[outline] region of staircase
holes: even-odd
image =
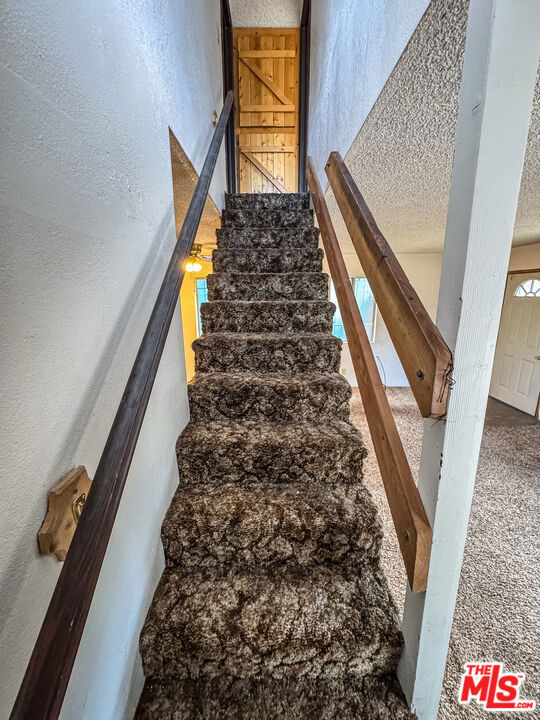
[[[303,719],[407,720],[411,718],[394,675],[402,644],[395,609],[378,562],[382,535],[375,506],[361,480],[365,450],[359,433],[349,421],[350,386],[339,373],[341,341],[331,335],[334,306],[328,302],[328,277],[322,273],[322,256],[307,194],[229,195],[213,257],[214,274],[207,277],[210,302],[202,306],[204,335],[194,342],[196,375],[189,387],[191,420],[177,442],[180,483],[161,530],[167,563],[141,635],[140,647],[147,680],[136,716],[137,720]]]

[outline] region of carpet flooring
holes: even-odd
[[[540,423],[490,398],[488,406],[467,540],[438,720],[455,720],[486,717],[486,712],[473,702],[468,706],[460,706],[457,699],[463,664],[470,661],[500,661],[510,671],[525,671],[527,678],[521,689],[521,697],[536,700],[540,706],[540,500]],[[351,408],[353,421],[362,432],[369,454],[364,463],[365,481],[375,500],[382,518],[384,530],[382,560],[397,607],[403,608],[406,576],[358,391],[355,388]],[[387,393],[413,474],[417,478],[420,457],[423,422],[411,392],[406,388],[388,388]],[[521,714],[528,718],[540,718],[540,707],[533,713]]]

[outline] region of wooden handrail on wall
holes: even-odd
[[[310,63],[311,6],[311,0],[303,0],[300,30],[300,56],[299,79],[299,125],[298,148],[298,192],[307,192],[306,164],[307,154],[308,131],[309,97]]]
[[[334,284],[353,364],[384,486],[411,588],[414,592],[425,591],[427,582],[432,533],[419,493],[414,481],[394,420],[358,306],[312,159],[308,156],[307,165],[308,182],[332,279]]]
[[[171,258],[96,472],[93,483],[45,617],[11,715],[12,720],[56,720],[60,712],[123,491],[174,311],[178,302],[185,261],[189,254],[198,228],[226,127],[234,102],[234,94],[231,90],[227,96],[187,213]]]
[[[234,70],[233,47],[233,32],[232,19],[229,0],[221,0],[221,28],[222,50],[223,97],[225,103],[229,91],[234,91]],[[227,191],[230,193],[235,193],[237,189],[236,154],[236,139],[234,113],[231,113],[227,125],[225,135],[225,150],[227,185]]]
[[[409,281],[385,238],[380,231],[365,201],[338,152],[332,152],[326,166],[326,172],[352,241],[380,311],[397,352],[423,417],[439,418],[445,415],[452,363],[452,354]]]

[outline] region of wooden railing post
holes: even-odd
[[[338,152],[332,152],[326,166],[326,172],[355,249],[404,370],[423,417],[439,418],[445,415],[452,363],[452,354],[408,279],[385,238],[380,231],[365,201]]]
[[[312,159],[307,157],[307,177],[330,271],[334,284],[353,364],[384,486],[411,588],[415,592],[424,591],[426,587],[431,545],[431,529],[402,445],[354,294],[353,290]]]

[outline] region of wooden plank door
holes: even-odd
[[[267,193],[284,192],[296,192],[298,187],[298,120],[299,78],[299,28],[234,28],[233,36],[235,76],[237,153],[238,180],[239,192]]]

